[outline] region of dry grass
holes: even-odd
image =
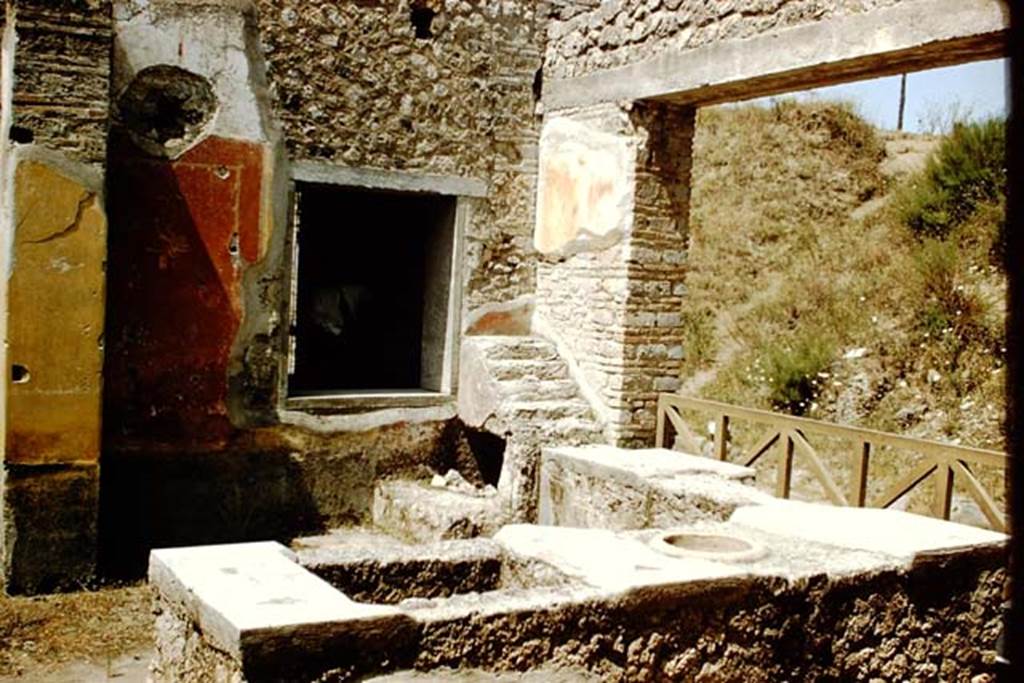
[[[43,673],[68,663],[87,661],[103,665],[121,656],[137,652],[152,646],[152,612],[149,588],[144,585],[124,588],[110,588],[97,591],[36,597],[9,598],[0,594],[0,676],[22,677],[26,680],[39,680]]]
[[[787,102],[771,108],[736,107],[701,110],[695,149],[690,266],[686,320],[688,354],[683,373],[684,384],[699,373],[713,377],[701,385],[697,395],[737,404],[806,414],[810,417],[968,445],[1002,449],[1005,277],[998,266],[999,226],[1004,212],[1001,200],[979,202],[975,211],[940,243],[925,243],[907,226],[895,201],[910,180],[893,181],[880,172],[886,151],[880,136],[845,104]],[[880,487],[906,470],[909,456],[883,453],[872,467]],[[850,466],[852,448],[836,444],[832,460],[842,480]],[[803,497],[821,497],[816,484],[797,481]],[[1001,498],[1001,480],[991,472],[987,477]],[[749,447],[741,434],[738,447]]]

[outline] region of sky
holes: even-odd
[[[907,100],[904,129],[913,132],[939,132],[934,126],[948,121],[952,112],[965,113],[971,120],[1007,114],[1008,61],[1003,58],[911,73],[907,80]],[[897,128],[900,76],[888,77],[833,86],[787,95],[798,98],[843,99],[853,101],[866,119],[880,128],[893,129]],[[759,102],[770,102],[772,98],[764,98]]]

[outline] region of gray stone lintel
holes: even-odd
[[[551,81],[545,88],[545,107],[549,111],[627,100],[665,99],[682,104],[703,105],[754,98],[813,87],[1005,56],[1008,45],[1009,6],[1000,0],[907,0],[895,6],[783,29],[764,35],[686,50],[661,53],[648,60],[572,78]]]
[[[425,174],[413,172],[351,167],[328,163],[308,161],[297,161],[292,164],[292,177],[295,181],[404,192],[426,193],[460,197],[486,197],[488,193],[487,183],[481,179],[456,176]]]

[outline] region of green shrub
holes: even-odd
[[[774,408],[795,415],[802,415],[807,411],[818,392],[821,380],[820,375],[830,367],[835,354],[835,346],[831,339],[826,336],[810,334],[791,344],[780,344],[769,347],[764,354],[763,364],[769,389],[769,400]]]
[[[970,218],[980,203],[997,201],[1005,192],[1006,180],[1005,156],[1006,136],[1005,121],[998,119],[992,119],[982,122],[955,125],[952,133],[944,139],[938,149],[929,159],[923,172],[906,186],[899,200],[901,219],[919,237],[944,238],[960,225]]]
[[[987,322],[989,306],[965,283],[961,267],[961,256],[958,244],[953,240],[943,240],[926,239],[914,256],[914,260],[919,284],[921,305],[918,313],[918,326],[927,338],[952,346],[947,349],[950,365],[956,366],[960,355],[973,343],[982,347],[998,346],[998,334],[994,333]]]
[[[884,155],[884,148],[877,134],[876,129],[859,114],[855,106],[849,102],[841,101],[828,103],[817,112],[817,118],[828,131],[832,140],[841,142],[853,149],[859,151],[872,160],[880,160]]]
[[[685,308],[682,313],[683,347],[685,351],[685,367],[693,371],[706,365],[712,361],[717,347],[715,323],[715,310],[707,306],[700,306],[693,308]]]

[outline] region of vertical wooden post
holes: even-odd
[[[785,431],[785,439],[784,448],[779,460],[777,472],[777,482],[776,495],[780,498],[789,498],[791,486],[792,468],[794,452],[794,442],[791,431]]]
[[[723,413],[718,416],[716,428],[714,447],[715,457],[724,462],[728,456],[729,428],[730,421],[728,415]]]
[[[867,485],[867,478],[871,453],[871,446],[870,442],[862,441],[860,451],[856,458],[853,482],[850,499],[852,505],[858,507],[864,507],[866,503]]]
[[[897,128],[900,132],[904,130],[904,121],[906,98],[907,74],[905,73],[901,76],[900,95]]]
[[[949,520],[950,518],[953,483],[953,472],[949,463],[939,461],[935,472],[936,480],[935,496],[933,503],[933,515],[938,518]]]

